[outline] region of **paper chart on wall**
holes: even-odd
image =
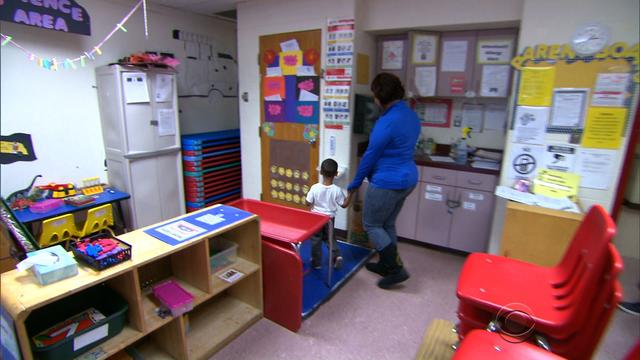
[[[540,166],[545,150],[544,146],[511,143],[510,157],[508,165],[508,171],[507,178],[511,181],[522,179],[532,180],[536,177],[537,170]]]
[[[173,76],[168,74],[159,74],[156,76],[155,93],[155,102],[167,102],[173,100]]]
[[[565,172],[574,172],[576,159],[576,148],[571,146],[559,145],[548,145],[546,148],[545,155],[543,161],[542,168]]]
[[[413,39],[412,50],[412,63],[417,64],[433,64],[435,63],[437,48],[438,37],[435,35],[415,35]]]
[[[581,187],[604,190],[609,189],[611,182],[617,151],[615,150],[591,149],[584,148],[578,151],[576,171],[581,177]]]
[[[626,99],[627,89],[630,78],[630,73],[601,73],[598,74],[591,102],[591,106],[615,107],[619,107],[623,106]]]
[[[176,125],[175,116],[175,111],[172,109],[158,109],[158,136],[163,136],[176,135],[176,130],[175,123]]]
[[[555,89],[553,96],[553,106],[551,112],[551,117],[550,126],[582,128],[584,115],[588,93],[588,89]]]
[[[446,72],[464,72],[466,68],[468,41],[444,41],[443,44],[442,56],[441,65],[441,71]]]
[[[147,84],[147,78],[146,73],[140,72],[127,72],[122,74],[123,87],[125,102],[128,103],[144,103],[150,101],[148,89]]]
[[[518,105],[535,106],[550,106],[552,101],[552,95],[555,78],[555,67],[526,67],[521,70],[520,75],[520,83],[518,95]]]
[[[436,82],[436,66],[420,66],[415,68],[415,75],[414,82],[419,95],[424,97],[431,96],[435,96]]]
[[[482,77],[480,95],[486,97],[506,97],[509,84],[510,65],[484,65],[482,69]]]
[[[484,109],[484,105],[478,104],[464,104],[462,111],[462,127],[470,127],[472,132],[478,133],[482,132],[483,127]]]
[[[480,64],[508,64],[511,59],[513,51],[513,40],[487,40],[478,42],[478,55],[477,62]]]
[[[586,123],[582,140],[582,146],[589,148],[618,149],[621,143],[621,139],[627,115],[627,108],[591,107],[588,112]]]
[[[382,47],[383,45],[382,54],[382,70],[398,70],[402,69],[404,45],[403,41],[399,40],[394,40],[392,41],[384,41]]]
[[[516,113],[514,119],[514,141],[518,143],[533,144],[544,144],[545,131],[549,116],[549,107],[544,107],[517,106]]]
[[[507,110],[505,105],[488,104],[485,106],[484,121],[484,131],[504,131],[505,129],[507,117]]]

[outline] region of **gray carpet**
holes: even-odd
[[[399,247],[401,256],[412,276],[404,287],[391,291],[380,290],[375,286],[378,276],[362,269],[331,299],[309,318],[303,322],[301,330],[297,333],[291,332],[266,319],[261,320],[211,358],[216,360],[235,359],[385,359],[393,360],[413,359],[421,343],[424,332],[432,319],[439,318],[456,323],[457,300],[455,292],[458,275],[465,257],[409,244],[401,243]],[[595,359],[622,359],[631,347],[640,337],[640,318],[617,311]]]

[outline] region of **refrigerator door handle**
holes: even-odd
[[[130,159],[138,159],[158,156],[168,154],[172,154],[181,151],[181,147],[177,146],[173,146],[175,147],[170,147],[154,151],[134,152],[125,154],[123,158]]]

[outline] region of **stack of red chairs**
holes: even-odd
[[[622,294],[621,287],[617,278],[623,267],[620,256],[611,241],[616,231],[614,222],[600,205],[594,205],[581,223],[560,263],[554,267],[543,267],[517,260],[481,253],[474,253],[467,258],[460,275],[457,292],[460,301],[458,312],[459,321],[458,329],[461,339],[472,329],[485,329],[490,321],[496,321],[501,324],[503,333],[523,340],[532,339],[534,335],[543,337],[548,343],[552,352],[571,359],[587,359],[591,357]]]
[[[453,360],[469,360],[478,359],[507,360],[517,359],[520,360],[560,360],[564,358],[554,354],[532,344],[520,342],[516,339],[493,332],[475,329],[467,334],[464,340],[454,353]]]

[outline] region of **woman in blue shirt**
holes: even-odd
[[[361,161],[354,179],[348,187],[349,192],[357,190],[361,185],[365,177],[370,181],[365,196],[363,222],[369,238],[379,253],[379,262],[365,264],[368,270],[384,276],[378,283],[379,287],[386,289],[409,278],[409,273],[405,270],[397,250],[397,240],[395,223],[405,199],[416,186],[418,177],[417,168],[413,158],[415,146],[420,133],[420,121],[415,113],[403,100],[405,92],[399,77],[388,73],[380,73],[374,78],[371,87],[377,105],[382,109],[383,113],[377,121],[370,136],[368,147]]]

